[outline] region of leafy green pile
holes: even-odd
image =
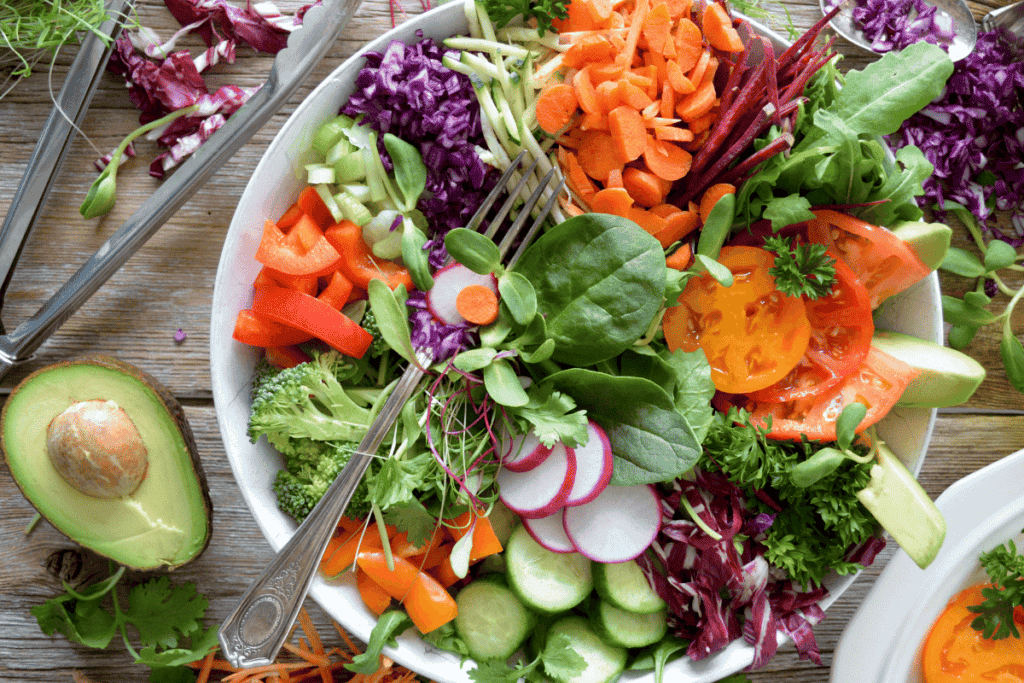
[[[119,632],[129,653],[136,662],[153,668],[150,683],[179,683],[194,679],[194,674],[183,665],[202,659],[217,647],[217,626],[204,630],[202,624],[209,603],[205,597],[197,593],[195,585],[191,583],[172,586],[168,577],[160,576],[128,588],[126,599],[117,590],[126,570],[122,566],[108,578],[82,588],[73,588],[65,583],[65,593],[31,609],[43,633],[50,635],[59,632],[71,641],[95,649],[105,649]],[[129,626],[135,634],[134,645],[129,633]]]
[[[1000,639],[1012,636],[1020,639],[1020,633],[1015,623],[1014,612],[1017,607],[1024,606],[1024,555],[1019,555],[1013,540],[980,555],[980,561],[993,585],[982,589],[981,593],[985,600],[981,605],[967,607],[971,611],[979,615],[971,622],[971,626],[982,633],[985,638]]]
[[[522,16],[525,21],[532,18],[536,20],[538,29],[541,35],[553,29],[552,18],[565,19],[568,15],[568,0],[484,0],[483,4],[487,13],[497,28],[503,27],[518,16]]]
[[[704,451],[698,464],[701,469],[721,472],[745,492],[750,511],[776,515],[763,542],[767,549],[765,557],[772,565],[784,569],[796,585],[817,586],[831,570],[841,575],[857,572],[862,566],[844,559],[850,548],[867,540],[878,528],[878,522],[857,499],[855,494],[866,487],[870,480],[871,462],[861,463],[842,455],[826,465],[818,452],[828,457],[834,449],[812,442],[775,441],[766,438],[763,431],[749,424],[749,416],[733,411],[728,415],[717,414],[703,443]],[[800,477],[808,462],[821,469],[815,477]],[[859,456],[867,455],[868,448],[850,444],[849,449]],[[778,510],[766,503],[766,498],[776,503]]]
[[[108,17],[103,0],[69,0],[54,2],[42,2],[38,0],[13,0],[0,3],[0,73],[11,70],[11,76],[17,78],[31,76],[32,69],[39,59],[65,45],[77,42],[76,32],[87,30],[96,30]]]

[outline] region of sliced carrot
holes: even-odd
[[[654,233],[654,237],[662,244],[663,248],[667,248],[675,242],[682,239],[697,229],[701,223],[699,214],[694,211],[680,211],[664,217],[666,222],[665,228],[661,231]]]
[[[602,62],[611,58],[615,52],[610,40],[598,33],[591,33],[584,36],[572,44],[562,55],[563,62],[567,67],[579,69],[592,62]]]
[[[717,100],[713,82],[705,82],[693,93],[680,100],[676,108],[676,112],[679,117],[685,121],[690,122],[695,120],[710,112],[715,105]]]
[[[657,176],[650,172],[633,167],[629,167],[624,170],[622,177],[623,185],[633,199],[635,203],[645,207],[652,207],[662,203],[665,197],[662,186]]]
[[[667,78],[673,89],[678,95],[687,95],[695,91],[696,87],[692,81],[684,74],[683,70],[677,61],[669,61],[666,65],[666,72]]]
[[[571,85],[564,83],[558,83],[543,90],[538,97],[536,103],[536,112],[537,122],[546,133],[553,135],[563,129],[570,121],[577,109],[578,105],[576,93]]]
[[[655,5],[646,16],[642,30],[649,49],[658,53],[663,53],[665,43],[671,39],[670,31],[671,25],[671,18],[667,4],[662,1]]]
[[[676,45],[677,53],[676,60],[683,71],[688,73],[697,64],[703,52],[703,36],[700,29],[694,22],[687,18],[683,18],[679,22],[676,31]]]
[[[710,65],[711,59],[711,53],[707,50],[703,48],[694,67],[686,74],[694,86],[702,82],[704,75]]]
[[[595,89],[597,94],[601,110],[606,113],[611,111],[622,104],[619,92],[619,80],[614,81],[608,80],[597,84]]]
[[[689,17],[692,6],[692,0],[667,0],[667,5],[671,18],[675,20],[684,17]]]
[[[456,297],[456,310],[467,321],[476,325],[488,325],[497,319],[499,312],[499,305],[497,295],[487,286],[480,284],[472,284],[462,288]]]
[[[590,72],[588,68],[583,68],[577,72],[573,79],[573,85],[579,107],[586,113],[596,113],[601,111],[600,104],[597,93],[590,77]]]
[[[589,0],[587,7],[592,18],[597,23],[603,23],[607,22],[611,19],[614,9],[612,0]]]
[[[581,119],[579,125],[580,130],[585,131],[593,130],[604,131],[608,131],[608,120],[606,114],[602,111],[585,113]]]
[[[643,208],[634,206],[630,211],[629,218],[636,223],[649,234],[653,235],[658,232],[664,230],[666,222],[663,218]]]
[[[656,52],[649,50],[643,54],[645,65],[654,67],[656,71],[659,84],[663,84],[666,78],[666,67],[667,61],[664,55],[660,52]]]
[[[321,563],[321,571],[327,576],[335,576],[351,566],[360,550],[379,549],[383,546],[379,534],[371,531],[364,533],[360,530],[355,532],[344,541],[332,555]]]
[[[579,163],[588,176],[603,183],[607,179],[609,172],[616,169],[621,171],[624,165],[615,152],[612,136],[606,132],[593,130],[585,132],[579,146],[577,154]]]
[[[587,67],[590,73],[591,82],[596,86],[602,82],[610,80],[615,81],[622,77],[625,71],[625,67],[622,63],[613,62],[609,63],[592,64]]]
[[[702,17],[702,25],[705,38],[711,46],[724,52],[734,53],[743,51],[744,47],[743,42],[739,34],[733,26],[732,20],[725,8],[717,2],[712,1],[707,4]]]
[[[678,213],[682,213],[682,209],[672,204],[664,203],[653,206],[649,210],[654,214],[666,219]]]
[[[357,565],[361,569],[393,598],[401,600],[406,596],[419,573],[419,569],[405,558],[392,556],[394,570],[389,568],[384,550],[367,549],[360,550],[356,558]]]
[[[364,571],[360,569],[356,573],[356,581],[358,591],[363,602],[370,611],[379,616],[390,606],[392,597]]]
[[[402,602],[409,617],[422,633],[428,633],[453,620],[457,615],[457,608],[455,600],[440,583],[428,574],[420,572],[415,578]]]
[[[695,87],[699,88],[706,83],[714,81],[719,67],[719,58],[711,54],[708,61],[708,65],[699,83],[695,81],[693,82]]]
[[[576,193],[585,199],[597,192],[597,189],[591,180],[582,168],[575,154],[568,153],[565,166],[568,170],[567,174],[567,182],[571,184]]]
[[[494,530],[489,517],[477,515],[470,510],[451,521],[452,525],[449,529],[455,541],[461,540],[468,532],[472,524],[473,534],[470,556],[471,563],[488,556],[502,552],[503,547]],[[475,524],[473,520],[471,516],[475,516]]]
[[[663,85],[660,102],[659,113],[663,119],[671,117],[674,113],[676,97],[676,92],[672,87],[670,83],[666,80]]]
[[[690,265],[692,261],[692,248],[688,243],[684,243],[672,254],[666,258],[666,265],[670,268],[681,271],[685,271]]]
[[[623,179],[623,171],[618,169],[613,169],[609,174],[605,184],[605,188],[624,188]]]
[[[719,116],[713,111],[712,111],[689,122],[689,129],[693,135],[698,135],[710,129]]]
[[[734,194],[736,190],[734,185],[727,183],[718,183],[712,185],[704,191],[700,201],[699,212],[702,224],[707,222],[708,217],[715,204],[724,196],[728,194]]]
[[[627,106],[635,110],[643,109],[652,103],[652,99],[643,88],[630,82],[627,78],[619,79],[618,86],[618,93],[619,99],[623,106]]]
[[[692,130],[676,126],[659,126],[652,129],[656,140],[678,142],[691,142],[694,138],[694,134]]]
[[[651,136],[647,136],[647,142],[644,153],[644,160],[652,173],[660,178],[669,181],[679,180],[689,173],[692,161],[692,155],[680,146],[670,141],[658,140]]]
[[[625,163],[636,159],[643,153],[646,146],[646,131],[642,117],[636,110],[625,105],[621,105],[608,113],[609,130],[611,134],[614,149],[618,156],[619,161]]]
[[[604,213],[627,217],[630,209],[634,203],[632,198],[624,188],[606,188],[596,193],[589,201],[591,210],[596,213]]]
[[[556,29],[560,34],[565,33],[579,31],[588,31],[601,28],[600,23],[594,20],[592,11],[587,8],[587,0],[580,2],[569,2],[566,8],[568,15],[561,27]]]
[[[351,535],[351,532],[346,532],[337,528],[328,543],[322,556],[321,563],[326,562],[340,547]]]

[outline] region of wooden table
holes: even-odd
[[[315,84],[364,43],[391,27],[387,1],[366,0],[326,59],[291,102],[198,193],[40,349],[35,359],[3,381],[3,395],[31,370],[87,352],[110,353],[151,373],[179,397],[199,443],[215,507],[215,532],[209,549],[200,559],[174,573],[174,580],[194,581],[210,601],[209,624],[222,618],[272,554],[241,498],[229,468],[215,420],[208,357],[210,308],[215,274],[223,240],[237,200],[265,148],[290,113]],[[29,241],[5,301],[2,318],[9,329],[29,316],[80,266],[158,184],[146,174],[148,162],[156,153],[153,143],[138,143],[139,158],[120,171],[118,203],[108,217],[86,221],[76,211],[96,173],[91,160],[111,149],[137,125],[138,115],[127,99],[121,79],[106,75],[83,128],[95,151],[80,135],[35,233]],[[76,668],[97,682],[145,681],[149,671],[135,665],[119,646],[97,653],[42,634],[28,609],[61,592],[59,584],[45,567],[53,552],[74,546],[44,521],[26,536],[25,529],[35,514],[0,464],[0,681],[69,681]],[[990,376],[966,406],[940,411],[932,444],[920,477],[932,497],[960,478],[1024,446],[1024,397],[1009,386],[998,357],[998,329],[983,330],[967,351],[985,365]],[[0,216],[5,212],[51,105],[47,68],[42,68],[0,101]],[[784,651],[750,679],[759,683],[826,682],[833,651],[847,621],[894,550],[891,546],[833,607],[816,631],[825,667],[799,661],[792,650]],[[235,65],[218,65],[211,82],[255,86],[269,70],[270,59],[240,48]],[[140,1],[139,22],[168,37],[178,26],[158,0]],[[815,2],[795,0],[787,5],[795,23],[803,29],[821,17]],[[56,58],[52,79],[52,90],[58,90],[71,59],[71,51]],[[861,66],[868,60],[842,41],[845,68]],[[961,293],[968,282],[944,275],[943,291]],[[319,624],[327,617],[311,601],[307,603]],[[289,0],[279,5],[288,12],[303,4]],[[957,231],[956,244],[970,247],[962,231]],[[978,18],[992,7],[974,4]],[[1017,315],[1015,330],[1024,330],[1024,316]],[[182,343],[174,341],[179,328],[188,335]],[[197,48],[198,38],[185,44]]]

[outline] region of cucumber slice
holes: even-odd
[[[643,614],[625,611],[601,599],[593,613],[593,625],[600,636],[609,644],[629,648],[645,647],[661,640],[667,632],[667,613],[665,608],[656,612]]]
[[[554,656],[564,644],[564,640],[556,636],[564,635],[568,637],[571,649],[583,658],[586,665],[583,670],[572,675],[556,670],[545,670],[546,674],[560,683],[606,683],[619,675],[624,670],[627,657],[627,649],[606,643],[584,617],[572,615],[560,619],[551,625],[545,650]]]
[[[537,543],[523,526],[519,526],[514,530],[509,539],[506,551],[507,574],[510,587],[527,606],[545,613],[555,613],[571,609],[584,600],[593,588],[590,560],[577,553],[558,554],[546,549]]]
[[[456,597],[457,615],[454,622],[456,630],[468,648],[470,656],[477,660],[497,659],[505,660],[520,648],[533,629],[536,619],[510,589],[500,582],[487,577],[472,582],[462,589]]]
[[[592,570],[596,592],[603,600],[620,609],[636,613],[653,613],[664,609],[666,604],[649,584],[644,572],[635,561],[631,560],[626,562],[609,564],[593,562]]]

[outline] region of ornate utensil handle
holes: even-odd
[[[221,625],[219,636],[224,655],[236,667],[251,667],[272,663],[285,640],[299,612],[326,547],[370,461],[425,373],[416,365],[410,363],[365,436],[339,475],[285,546],[281,549],[263,572],[246,590],[236,607]]]

